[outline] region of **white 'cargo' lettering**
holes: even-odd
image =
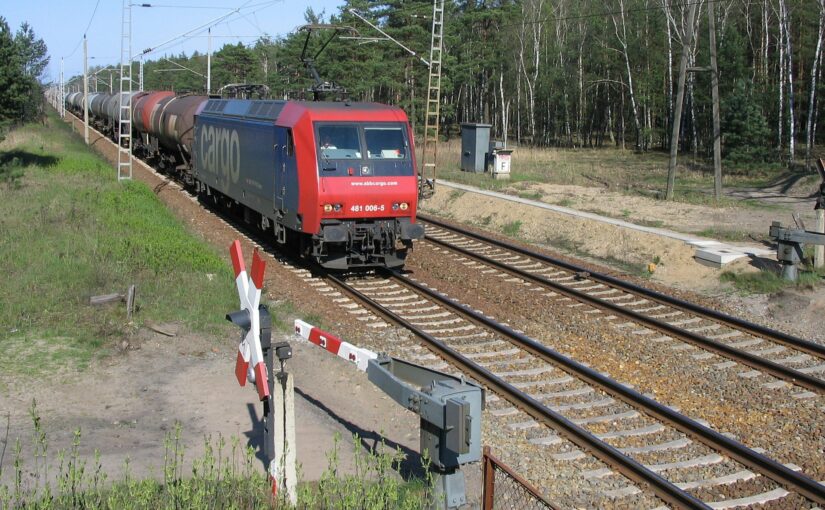
[[[204,171],[210,172],[223,181],[223,186],[228,186],[230,178],[232,183],[238,183],[240,175],[241,158],[239,133],[233,129],[211,126],[205,126],[201,129],[200,140],[200,161]]]

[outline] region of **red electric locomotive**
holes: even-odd
[[[373,103],[228,100],[210,99],[196,119],[192,153],[193,177],[200,192],[217,200],[242,205],[246,218],[257,221],[281,243],[297,243],[303,253],[328,268],[341,269],[378,266],[401,267],[413,240],[423,238],[425,228],[415,222],[417,199],[417,182],[412,134],[405,113],[398,108]]]

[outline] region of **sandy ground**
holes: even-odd
[[[694,259],[694,249],[681,241],[553,212],[523,204],[506,202],[494,198],[471,193],[456,192],[446,187],[440,187],[433,198],[421,205],[424,212],[448,217],[456,221],[470,223],[495,231],[504,231],[516,222],[520,222],[517,234],[521,239],[533,243],[541,244],[577,255],[593,257],[603,262],[613,261],[618,265],[633,266],[642,269],[655,262],[656,267],[653,277],[664,283],[692,289],[711,289],[717,287],[719,270],[698,264]],[[748,267],[748,261],[737,261],[726,268]]]

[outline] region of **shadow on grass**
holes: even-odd
[[[50,155],[41,155],[17,149],[8,151],[0,151],[0,174],[5,168],[12,167],[18,167],[35,166],[46,167],[54,165],[60,160],[58,158]]]

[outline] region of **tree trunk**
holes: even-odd
[[[673,112],[673,58],[672,37],[670,20],[668,19],[666,23],[667,31],[667,81],[666,85],[667,91],[667,118],[665,124],[666,131],[672,124]],[[666,0],[662,0],[663,10],[664,8],[667,17],[670,18],[669,6]]]
[[[779,21],[778,25],[779,29],[777,44],[779,51],[779,57],[778,98],[777,149],[781,150],[782,146],[784,130],[784,107],[785,103],[784,92],[786,64],[785,63],[785,52],[784,35],[785,25],[783,21],[784,0],[779,0]]]
[[[795,157],[795,125],[793,77],[792,39],[789,21],[789,14],[785,0],[779,0],[780,8],[782,14],[781,19],[781,23],[784,27],[784,43],[786,47],[786,59],[787,71],[786,75],[787,79],[788,89],[787,95],[788,99],[788,152],[789,164],[793,164]]]
[[[812,148],[815,142],[813,132],[815,111],[818,68],[821,53],[823,38],[825,34],[825,0],[819,0],[820,12],[819,20],[818,37],[811,72],[811,84],[809,96],[808,113],[806,131],[806,167],[810,165]]]
[[[627,41],[624,0],[619,0],[619,4],[621,21],[621,36],[619,33],[619,27],[615,15],[612,16],[615,34],[622,48],[622,53],[624,57],[628,81],[628,93],[630,97],[635,129],[636,144],[635,144],[636,150],[640,150],[641,138],[641,128],[636,100],[634,90],[632,78],[632,73],[629,58]]]

